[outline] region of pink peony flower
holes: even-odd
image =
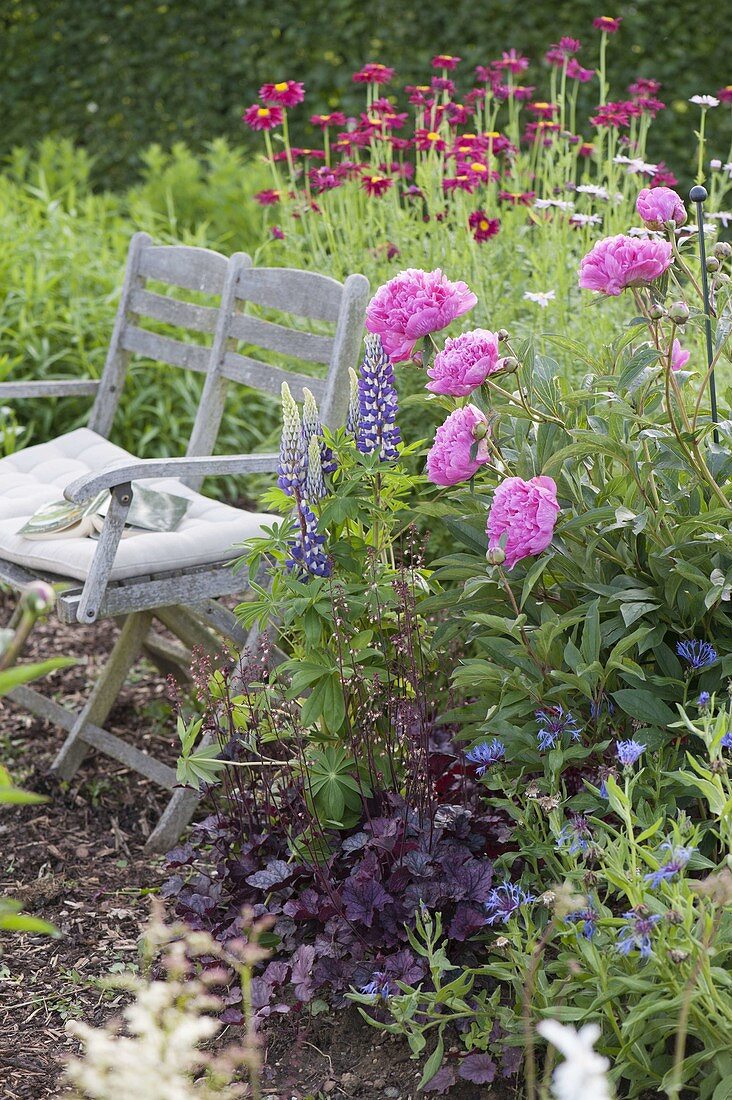
[[[678,339],[674,339],[671,350],[670,363],[672,370],[677,371],[683,369],[689,360],[691,352],[683,350]]]
[[[682,226],[687,220],[687,213],[681,198],[676,192],[666,186],[661,186],[653,188],[645,188],[641,190],[637,198],[636,207],[638,213],[648,228],[654,230],[662,230],[667,222],[675,222],[676,226]]]
[[[581,261],[579,283],[580,288],[601,292],[616,297],[627,287],[645,285],[660,277],[670,266],[672,259],[672,251],[670,242],[653,239],[645,239],[619,235],[599,240]]]
[[[494,333],[484,329],[477,329],[452,338],[448,338],[442,351],[436,355],[433,364],[426,372],[432,381],[427,384],[426,388],[434,393],[457,397],[467,396],[473,389],[482,384],[486,377],[497,369],[498,353],[498,338]]]
[[[496,489],[487,522],[487,533],[489,540],[489,549],[503,549],[505,556],[505,569],[510,570],[523,558],[540,554],[550,545],[557,517],[560,510],[556,497],[556,485],[552,477],[538,476],[528,481],[518,477],[507,478]]]
[[[406,269],[380,287],[369,304],[366,313],[366,329],[381,336],[383,345],[393,362],[407,361],[412,355],[416,342],[423,337],[446,327],[456,318],[473,308],[477,299],[465,282],[450,282],[439,268],[429,273],[419,269]]]
[[[490,460],[486,437],[490,430],[485,416],[476,406],[470,404],[453,411],[442,425],[437,428],[434,442],[427,456],[427,476],[435,485],[450,486],[472,478],[482,464]],[[476,453],[471,457],[473,449]]]

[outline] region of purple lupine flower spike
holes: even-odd
[[[360,416],[359,383],[358,375],[353,368],[349,368],[349,376],[350,388],[349,403],[346,424],[346,430],[348,434],[355,438],[357,436]]]
[[[323,429],[314,395],[308,388],[303,388],[302,434],[304,446],[306,453],[308,448],[311,437],[317,438],[319,444],[322,472],[330,474],[336,469],[336,462],[332,450],[325,443],[323,437]]]
[[[356,443],[358,450],[365,454],[378,453],[381,461],[395,461],[398,457],[398,446],[401,441],[399,429],[396,425],[396,416],[399,409],[392,362],[384,350],[380,336],[370,333],[365,340],[365,351],[360,370],[359,388],[359,419]]]
[[[306,476],[306,458],[299,412],[287,383],[283,382],[281,387],[282,401],[282,416],[283,420],[278,471],[278,485],[288,496],[294,496],[303,489]]]
[[[323,498],[326,494],[326,488],[324,483],[320,444],[318,436],[310,436],[307,452],[307,469],[304,495],[308,502],[313,503]]]
[[[287,563],[287,567],[291,570],[297,570],[302,574],[309,574],[314,576],[327,577],[331,575],[331,563],[324,549],[325,537],[318,533],[318,523],[317,518],[304,499],[300,504],[298,512],[300,527],[299,537],[290,544],[290,552],[291,556]]]

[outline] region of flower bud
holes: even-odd
[[[475,423],[472,429],[472,435],[475,440],[482,440],[488,435],[490,430],[487,421],[481,420]]]
[[[713,273],[719,270],[720,266],[720,262],[718,258],[711,256],[706,261],[706,269],[708,273]]]
[[[42,615],[47,613],[54,607],[56,600],[56,595],[52,586],[46,582],[38,580],[31,583],[23,592],[21,596],[21,606],[35,615]]]
[[[486,554],[486,560],[491,565],[500,565],[505,561],[506,557],[505,551],[499,547],[494,547],[496,548],[489,549]]]
[[[667,922],[672,925],[678,925],[682,923],[684,919],[682,914],[676,910],[670,909],[665,916]]]
[[[730,277],[727,273],[721,272],[716,275],[716,280],[715,280],[718,285],[727,285],[730,281]]]
[[[684,324],[689,320],[690,312],[688,305],[683,301],[678,301],[671,304],[668,310],[668,316],[675,324]]]
[[[678,965],[684,962],[689,957],[689,953],[680,949],[670,949],[668,954],[671,961]]]
[[[732,246],[729,242],[721,241],[716,243],[713,250],[713,254],[717,259],[721,261],[732,256]]]
[[[666,311],[664,307],[659,303],[653,303],[648,310],[649,317],[653,320],[660,320],[665,315]]]
[[[519,368],[519,362],[514,356],[507,356],[498,360],[496,364],[496,369],[508,373],[513,373]]]
[[[509,332],[505,328],[501,328],[496,334],[497,338],[499,342],[505,342],[509,337]]]

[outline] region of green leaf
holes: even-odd
[[[641,689],[622,689],[612,693],[613,697],[622,710],[631,717],[650,725],[665,728],[669,726],[677,720],[677,716],[665,702],[649,691]]]
[[[444,1043],[441,1031],[435,1049],[425,1064],[422,1076],[418,1088],[423,1089],[436,1074],[440,1068],[444,1055]]]

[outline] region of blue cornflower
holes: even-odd
[[[565,732],[569,734],[572,740],[576,741],[580,739],[581,731],[571,712],[565,711],[561,705],[556,705],[535,712],[535,716],[539,725],[537,736],[538,743],[540,750],[544,751],[549,748],[554,748]]]
[[[324,549],[325,537],[318,533],[318,520],[304,499],[299,505],[298,513],[299,527],[299,538],[289,544],[291,557],[286,563],[289,570],[298,570],[302,574],[309,574],[322,577],[330,576],[331,566],[329,559]]]
[[[644,881],[650,883],[653,888],[657,888],[664,881],[670,881],[685,867],[696,849],[694,847],[674,846],[671,840],[667,840],[659,846],[661,851],[667,851],[671,857],[657,870],[644,875]]]
[[[651,935],[656,924],[662,919],[661,915],[641,913],[635,910],[631,910],[623,915],[627,923],[624,927],[620,929],[616,949],[621,954],[627,956],[633,949],[638,949],[642,958],[648,958],[652,953]]]
[[[697,640],[689,640],[676,643],[676,653],[688,663],[692,670],[699,670],[715,663],[718,658],[717,652],[711,644],[705,641]]]
[[[557,838],[556,845],[558,850],[566,845],[570,855],[585,853],[589,850],[592,833],[589,823],[585,815],[577,813],[560,831]]]
[[[397,447],[401,441],[400,432],[396,424],[398,401],[392,362],[383,347],[380,336],[376,334],[368,334],[365,339],[365,351],[361,366],[358,386],[359,400],[359,412],[356,439],[357,449],[364,454],[378,453],[380,461],[394,461],[398,456]]]
[[[728,730],[722,737],[720,743],[721,747],[727,749],[732,749],[732,730]]]
[[[615,707],[611,699],[606,695],[603,692],[598,700],[593,699],[590,705],[590,710],[591,718],[596,722],[604,711],[610,716],[614,713]]]
[[[576,923],[583,922],[583,927],[581,933],[584,938],[591,940],[594,936],[597,930],[598,912],[590,905],[567,914],[564,920],[568,923]]]
[[[360,992],[364,995],[379,997],[385,1000],[389,998],[392,994],[392,986],[385,971],[375,971],[370,982],[360,988]]]
[[[492,925],[498,922],[507,923],[512,916],[518,911],[521,906],[536,900],[534,896],[526,892],[517,884],[507,882],[491,890],[484,906],[488,911],[487,924]]]
[[[505,746],[499,739],[495,738],[490,742],[484,742],[475,746],[466,753],[466,759],[472,763],[479,765],[476,770],[477,776],[482,776],[489,767],[505,757]]]
[[[701,709],[706,708],[709,704],[711,697],[709,692],[702,691],[699,696],[697,700],[697,707]]]
[[[616,741],[616,754],[619,761],[622,765],[628,767],[633,765],[639,758],[645,750],[647,745],[632,740]]]

